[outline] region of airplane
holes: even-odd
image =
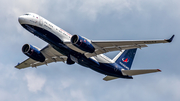
[[[115,40],[111,41],[105,40],[90,40],[82,36],[78,35],[72,35],[50,22],[44,18],[34,13],[26,13],[26,14],[19,16],[18,19],[19,23],[27,30],[36,36],[48,43],[48,45],[41,49],[35,46],[28,44],[23,45],[22,50],[23,53],[29,57],[29,58],[15,66],[15,68],[21,69],[29,67],[35,67],[43,65],[48,65],[49,63],[56,62],[64,62],[69,65],[76,63],[91,69],[107,76],[102,79],[106,81],[107,81],[119,78],[132,79],[134,75],[147,74],[145,73],[162,72],[159,69],[131,70],[131,68],[136,52],[138,48],[140,49],[144,47],[147,47],[148,44],[167,43],[173,42],[174,34],[170,39],[156,40]],[[119,53],[113,58],[115,59],[111,59],[104,55],[104,53],[110,52],[113,51],[119,51]]]

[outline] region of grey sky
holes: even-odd
[[[180,92],[179,84],[180,86],[180,73],[179,62],[180,58],[178,54],[180,50],[179,46],[180,18],[180,1],[176,0],[95,0],[28,0],[0,0],[0,12],[1,14],[0,19],[1,25],[0,29],[1,36],[1,40],[0,44],[1,48],[0,53],[0,101],[48,101],[118,101],[130,101],[134,100],[141,101],[180,101],[179,91]],[[28,12],[32,12],[38,14],[72,34],[77,34],[93,40],[135,40],[158,39],[170,38],[174,34],[176,35],[173,42],[169,44],[164,44],[150,45],[146,48],[138,49],[132,68],[133,69],[161,69],[162,73],[158,73],[135,76],[133,80],[119,79],[107,82],[102,80],[105,76],[76,64],[70,66],[63,63],[53,63],[48,66],[43,66],[36,68],[29,68],[21,70],[15,69],[14,66],[27,58],[21,51],[22,45],[28,43],[41,48],[48,44],[25,30],[18,22],[18,16]],[[107,55],[112,58],[118,53],[116,52]]]

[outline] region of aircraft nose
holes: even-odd
[[[21,25],[24,21],[24,17],[23,16],[19,16],[18,19],[18,20]]]

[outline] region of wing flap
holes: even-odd
[[[123,75],[127,75],[130,76],[144,74],[157,72],[161,72],[161,70],[157,69],[150,69],[148,70],[122,70]]]

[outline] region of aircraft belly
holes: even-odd
[[[119,69],[116,69],[113,63],[101,63],[99,68],[104,71],[107,72],[106,75],[114,76],[118,77],[117,76],[121,75],[121,73]]]
[[[100,63],[100,66],[97,68],[93,67],[90,69],[94,69],[93,70],[103,74],[115,77],[121,78],[125,78],[132,79],[132,77],[130,76],[124,76],[121,71],[121,69],[116,67],[116,64],[112,63],[108,64],[110,63]]]
[[[71,56],[72,60],[77,63],[83,66],[91,68],[93,67],[98,68],[99,67],[99,63],[96,61],[90,58],[86,58],[83,54],[79,54],[79,56]]]

